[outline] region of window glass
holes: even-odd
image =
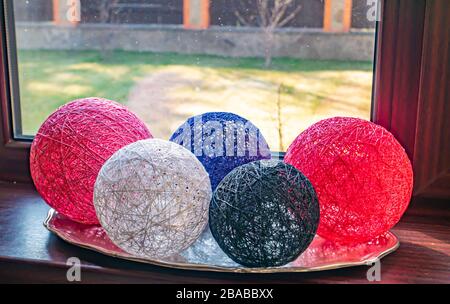
[[[233,112],[250,120],[261,130],[273,151],[285,151],[292,140],[303,130],[316,121],[328,117],[342,115],[370,119],[375,33],[375,1],[359,0],[348,1],[296,0],[187,0],[34,0],[30,1],[8,1],[8,12],[14,16],[17,71],[15,125],[16,137],[34,135],[44,119],[58,107],[76,98],[96,96],[115,100],[126,105],[146,122],[154,136],[167,139],[188,117],[211,111]]]

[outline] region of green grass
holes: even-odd
[[[169,111],[180,112],[177,107],[184,107],[180,115],[199,114],[197,110],[223,110],[222,106],[217,100],[233,105],[237,101],[226,96],[243,94],[242,87],[250,86],[248,93],[253,95],[240,96],[240,102],[248,101],[253,111],[257,106],[270,113],[277,96],[277,88],[281,86],[282,101],[286,108],[286,125],[290,125],[290,115],[299,115],[294,108],[300,104],[302,112],[321,116],[329,102],[351,104],[362,117],[370,109],[370,98],[372,63],[368,62],[340,61],[320,61],[279,58],[274,59],[271,69],[265,69],[263,59],[253,58],[229,58],[214,56],[183,55],[170,53],[147,53],[115,51],[106,60],[97,51],[19,51],[19,74],[21,95],[22,125],[24,134],[35,134],[38,128],[48,115],[58,107],[73,99],[90,96],[103,97],[127,104],[130,91],[144,77],[169,71],[184,79],[193,79],[199,83],[196,87],[187,84],[173,89],[167,88],[165,101],[174,108]],[[160,128],[161,137],[165,137],[181,118],[168,125]],[[276,145],[284,146],[275,139],[271,140]],[[191,110],[185,108],[191,105],[197,105]],[[304,126],[296,124],[295,128],[300,129]],[[241,109],[248,117],[248,110]],[[183,104],[182,100],[192,100]],[[257,99],[253,105],[251,99]],[[332,114],[341,110],[332,110]],[[158,122],[150,121],[154,126]]]

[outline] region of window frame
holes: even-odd
[[[416,157],[419,150],[415,143],[419,140],[417,136],[419,107],[421,100],[423,78],[421,73],[424,61],[422,49],[427,35],[426,30],[432,23],[430,13],[437,13],[430,10],[432,6],[444,0],[381,0],[381,20],[377,22],[376,49],[374,59],[374,71],[371,116],[372,121],[383,126],[393,133],[405,148],[413,163],[415,174],[415,180],[421,180],[421,176],[431,169],[417,170],[417,161],[427,161]],[[32,138],[14,139],[13,120],[13,112],[21,109],[13,109],[11,91],[11,81],[10,64],[15,62],[8,61],[7,44],[15,41],[6,41],[5,20],[5,8],[2,4],[0,28],[2,33],[0,44],[0,107],[1,111],[0,120],[0,180],[31,183],[29,168],[29,151]],[[424,183],[428,181],[422,181],[422,185],[416,182],[414,195],[436,196],[425,189]],[[437,197],[449,197],[448,190]],[[429,91],[426,97],[431,99],[433,92]],[[434,157],[443,151],[438,150],[434,152]]]
[[[2,1],[2,5],[0,8],[0,27],[1,31],[0,44],[0,138],[0,180],[19,182],[31,182],[31,178],[28,164],[29,154],[32,138],[17,139],[14,137],[13,118],[14,111],[20,111],[20,107],[18,103],[13,103],[13,99],[18,97],[18,91],[12,92],[12,80],[18,75],[10,72],[13,70],[9,67],[15,62],[17,56],[8,54],[8,45],[14,45],[13,50],[15,50],[15,40],[7,41],[9,37],[6,33],[7,29],[13,31],[10,36],[14,38],[14,29],[7,28],[7,24],[13,24],[13,20],[6,21],[6,18],[13,18],[12,14],[6,14],[8,7],[8,1]],[[20,121],[16,122],[20,125]]]

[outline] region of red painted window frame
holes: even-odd
[[[382,20],[378,23],[377,46],[371,119],[391,131],[404,146],[413,163],[415,174],[415,196],[450,198],[450,171],[449,160],[450,150],[448,145],[449,133],[448,121],[445,117],[448,113],[448,93],[449,89],[445,83],[441,81],[442,86],[437,88],[432,83],[443,78],[448,80],[450,67],[448,53],[448,40],[446,49],[441,47],[436,40],[448,38],[448,23],[450,19],[447,0],[382,0]],[[30,142],[14,139],[12,127],[12,109],[5,41],[5,33],[4,24],[0,24],[2,37],[0,45],[0,180],[31,183],[28,160]],[[447,58],[443,68],[436,67],[443,62],[436,62],[436,56]],[[436,144],[432,147],[423,147],[424,144]],[[432,140],[436,137],[441,140]],[[442,27],[442,22],[447,26]],[[426,131],[431,129],[433,133]]]

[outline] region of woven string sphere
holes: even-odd
[[[365,242],[387,231],[397,223],[408,206],[412,191],[413,175],[411,164],[404,150],[391,133],[382,127],[371,122],[356,118],[337,117],[323,120],[313,125],[299,135],[290,146],[285,157],[285,162],[294,166],[305,174],[311,181],[318,194],[321,212],[321,219],[318,234],[331,240],[343,242]]]
[[[235,114],[223,112],[211,112],[189,118],[172,136],[169,140],[184,146],[184,147],[193,152],[205,167],[210,176],[212,188],[215,189],[221,180],[233,169],[241,165],[252,161],[271,158],[270,150],[266,141],[258,128],[255,127],[250,121]]]
[[[31,176],[38,191],[44,200],[57,211],[75,221],[87,224],[98,224],[93,204],[93,192],[95,180],[102,165],[113,153],[122,147],[138,140],[153,137],[145,125],[132,113],[118,103],[104,99],[96,98],[86,98],[71,102],[61,107],[48,117],[39,129],[31,146],[30,159]]]
[[[224,252],[236,262],[249,267],[267,267],[280,266],[294,260],[309,246],[316,232],[319,222],[319,207],[316,194],[310,182],[303,174],[293,167],[280,161],[270,160],[263,160],[249,163],[235,169],[224,178],[215,191],[210,206],[210,228],[214,237]]]
[[[104,165],[99,173],[95,186],[94,199],[95,208],[101,224],[112,241],[125,251],[136,256],[157,259],[163,259],[179,253],[188,247],[196,240],[207,224],[209,203],[212,195],[210,183],[207,173],[202,165],[193,154],[181,146],[171,142],[157,139],[150,139],[136,142],[125,147],[114,154]]]

